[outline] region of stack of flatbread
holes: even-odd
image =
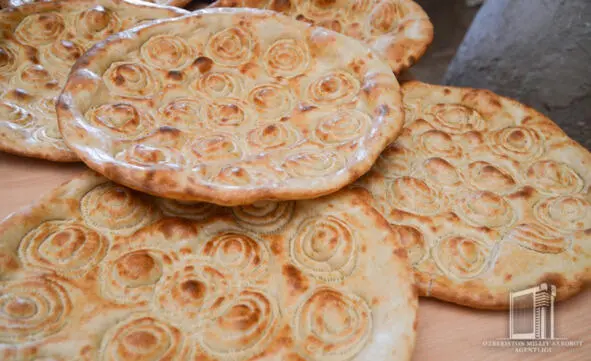
[[[4,8],[11,7],[15,7],[29,4],[47,2],[51,2],[51,0],[0,0],[0,7]],[[193,0],[142,0],[149,3],[161,5],[167,5],[172,6],[183,7],[189,4]],[[81,4],[76,6],[80,8],[84,7]]]
[[[365,188],[373,194],[374,205],[385,217],[408,250],[421,294],[477,308],[497,309],[509,307],[509,293],[545,283],[555,286],[557,300],[564,299],[578,292],[591,278],[591,153],[570,138],[554,123],[533,109],[485,90],[445,87],[411,82],[404,85],[403,92],[406,117],[402,135],[385,150],[372,170],[354,185]]]
[[[264,0],[218,0],[209,7],[242,7],[268,9],[276,11],[298,20],[330,29],[361,41],[370,46],[384,61],[388,63],[393,71],[398,74],[412,66],[424,53],[433,39],[433,26],[424,10],[412,0]]]
[[[95,173],[88,172],[55,190],[34,206],[7,219],[1,226],[0,268],[3,280],[0,284],[0,341],[5,344],[0,350],[1,360],[306,360],[409,360],[415,337],[417,297],[405,251],[396,240],[383,218],[369,206],[363,193],[349,190],[317,200],[259,204],[230,209],[207,204],[188,204],[144,195],[108,181]]]
[[[267,11],[252,9],[214,9],[133,30],[112,38],[91,50],[73,67],[57,106],[60,128],[67,144],[87,165],[118,183],[154,195],[181,200],[204,201],[225,205],[250,204],[259,200],[290,200],[311,198],[331,193],[349,184],[370,168],[386,145],[395,139],[402,127],[403,111],[398,82],[391,70],[375,53],[354,39]]]
[[[91,169],[0,223],[0,360],[13,361],[211,360],[402,361],[411,359],[415,341],[418,295],[429,296],[475,308],[507,309],[509,293],[545,282],[555,286],[558,299],[566,299],[591,280],[591,154],[565,135],[553,122],[528,107],[483,90],[442,87],[413,82],[400,86],[396,76],[420,58],[433,38],[432,26],[423,10],[411,0],[312,1],[218,1],[207,9],[190,13],[171,6],[185,6],[189,1],[78,0],[74,1],[10,1],[1,3],[0,78],[0,148],[10,153],[59,161],[82,161]]]
[[[78,161],[78,157],[66,145],[58,128],[55,104],[72,66],[83,53],[98,42],[109,36],[137,25],[156,19],[183,15],[187,12],[178,8],[157,6],[145,2],[113,0],[76,0],[56,2],[43,2],[10,8],[0,11],[0,28],[3,35],[0,44],[0,82],[2,89],[0,96],[0,149],[14,154],[63,162]]]

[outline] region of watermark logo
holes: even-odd
[[[544,283],[539,286],[516,292],[510,293],[510,319],[509,326],[510,330],[509,337],[512,340],[527,340],[554,339],[554,302],[556,295],[556,289],[554,285],[549,285]]]
[[[511,292],[510,297],[509,320],[509,337],[483,341],[483,345],[488,347],[507,348],[514,348],[515,352],[551,352],[557,348],[570,348],[582,346],[582,341],[560,338],[555,335],[555,313],[554,304],[556,296],[556,286],[544,283],[538,286],[515,292]]]

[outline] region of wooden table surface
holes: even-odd
[[[420,299],[418,336],[413,361],[435,360],[440,361],[532,361],[536,360],[585,361],[591,360],[591,288],[566,301],[556,304],[555,311],[555,337],[583,341],[582,346],[574,348],[552,348],[551,353],[520,353],[511,348],[494,348],[483,346],[484,341],[508,337],[508,312],[504,311],[488,312],[469,309],[429,299]],[[41,196],[86,168],[80,164],[58,164],[38,160],[21,158],[0,153],[0,219],[36,200]]]

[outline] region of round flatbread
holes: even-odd
[[[386,221],[369,204],[368,193],[349,190],[317,200],[276,203],[260,203],[247,207],[224,208],[209,204],[191,204],[150,197],[113,183],[90,171],[56,189],[35,205],[12,216],[0,224],[0,298],[3,311],[0,318],[0,357],[3,361],[26,360],[159,360],[178,361],[195,360],[226,361],[231,360],[410,361],[415,339],[417,294],[405,251],[395,238]]]
[[[472,307],[496,309],[509,307],[509,293],[547,282],[556,286],[557,300],[564,299],[578,292],[591,278],[591,154],[565,134],[556,124],[531,108],[484,90],[429,85],[411,81],[402,86],[407,122],[400,138],[386,149],[372,170],[357,185],[369,189],[374,196],[376,208],[382,212],[406,245],[417,276],[421,294]]]
[[[147,193],[173,199],[205,201],[222,205],[244,205],[260,200],[288,200],[312,198],[333,192],[352,182],[368,170],[385,146],[397,136],[402,126],[403,114],[398,82],[386,64],[360,42],[337,33],[296,21],[275,12],[252,9],[207,9],[115,36],[86,53],[74,67],[61,96],[58,111],[60,129],[68,145],[91,167],[114,181]]]
[[[4,8],[9,7],[13,7],[20,6],[28,4],[45,2],[49,2],[53,0],[0,0],[0,7]],[[144,1],[160,5],[165,5],[172,6],[183,7],[189,4],[193,0],[142,0]],[[131,0],[134,1],[141,1],[139,0]]]
[[[408,0],[257,0],[218,0],[209,7],[243,7],[267,9],[277,11],[298,20],[331,29],[357,39],[369,45],[388,63],[393,71],[397,74],[412,66],[423,55],[433,39],[433,26],[424,10],[416,2]]]
[[[105,0],[76,0],[74,1],[58,1],[25,5],[0,11],[0,27],[3,33],[0,43],[0,83],[2,87],[0,94],[0,150],[15,154],[57,161],[79,161],[78,157],[64,143],[58,128],[55,110],[55,103],[72,65],[91,46],[110,35],[149,20],[182,15],[188,13],[178,8],[158,6],[135,1]]]

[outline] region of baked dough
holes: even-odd
[[[558,300],[564,299],[578,292],[591,278],[591,154],[570,138],[553,122],[531,108],[484,90],[429,85],[417,82],[403,84],[403,94],[406,113],[405,127],[399,139],[387,148],[371,171],[355,185],[369,189],[375,198],[375,207],[383,213],[408,249],[416,274],[421,294],[472,307],[496,309],[509,307],[509,291],[518,291],[546,282],[556,285]]]
[[[337,33],[296,21],[275,12],[253,9],[207,9],[194,12],[189,16],[165,21],[114,37],[85,54],[73,69],[57,107],[61,131],[67,143],[90,167],[114,181],[143,192],[172,199],[202,201],[224,205],[244,205],[260,200],[290,200],[311,198],[334,192],[352,182],[369,169],[384,147],[397,136],[402,126],[403,112],[398,82],[386,64],[360,42]]]
[[[0,224],[0,351],[1,360],[78,360],[82,361],[143,360],[191,361],[294,360],[337,361],[352,360],[392,361],[410,360],[415,340],[417,295],[406,253],[391,232],[387,223],[368,203],[367,192],[347,191],[316,200],[278,203],[263,203],[231,209],[207,204],[191,204],[150,197],[112,183],[90,170],[60,187],[31,207],[15,214]]]
[[[13,7],[20,6],[33,3],[49,2],[53,0],[0,0],[0,7],[4,8],[7,7]],[[160,5],[165,5],[172,6],[183,7],[189,4],[192,0],[142,0],[144,1]],[[68,0],[61,0],[64,1],[70,1]]]
[[[433,26],[428,16],[418,4],[411,0],[258,0],[218,0],[209,7],[244,7],[269,9],[280,12],[298,20],[325,27],[339,32],[364,42],[373,48],[382,58],[386,60],[394,72],[398,74],[410,67],[423,55],[433,39]]]
[[[0,11],[0,26],[3,32],[0,42],[0,84],[3,88],[0,92],[0,150],[20,155],[65,162],[78,161],[78,157],[65,144],[58,129],[55,111],[55,101],[66,79],[71,66],[84,51],[109,35],[148,20],[182,15],[188,13],[178,8],[158,6],[135,1],[105,0],[92,1],[88,0],[74,0],[70,1],[40,3],[25,5]]]

